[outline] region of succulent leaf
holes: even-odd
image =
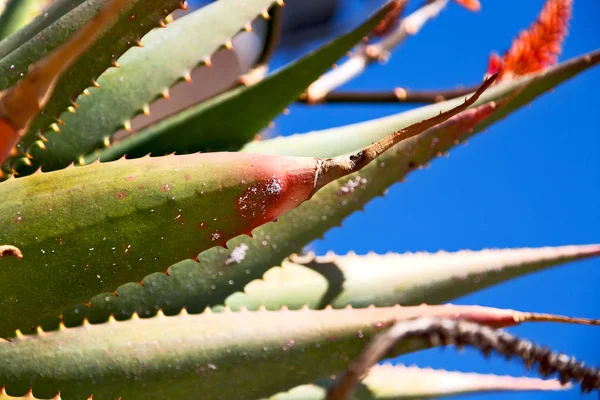
[[[366,143],[378,139],[391,130],[401,126],[406,126],[418,120],[429,117],[454,106],[462,101],[462,97],[435,104],[416,108],[408,111],[377,119],[335,128],[252,142],[243,147],[242,151],[262,154],[311,155],[325,157],[351,151],[362,146]],[[600,49],[587,54],[573,58],[557,65],[553,66],[542,72],[533,73],[497,84],[485,93],[473,106],[478,106],[504,97],[513,91],[521,91],[508,105],[498,110],[496,114],[485,122],[487,126],[569,79],[596,65],[600,60]]]
[[[2,258],[0,272],[0,308],[4,321],[0,330],[1,336],[23,323],[32,323],[45,314],[55,312],[67,304],[83,300],[95,293],[113,288],[122,283],[138,279],[151,272],[164,270],[166,266],[211,247],[224,244],[229,238],[248,232],[253,228],[270,220],[307,199],[314,189],[315,175],[318,170],[316,158],[290,158],[243,155],[232,153],[212,153],[199,155],[171,156],[120,161],[35,174],[22,178],[12,178],[0,184],[0,243],[11,244],[23,253],[23,259]],[[31,292],[26,298],[21,298],[18,293]]]
[[[544,380],[536,378],[518,377],[448,371],[388,364],[374,366],[360,383],[354,395],[353,400],[414,400],[428,398],[440,398],[462,394],[492,392],[536,391],[552,391],[569,389],[570,385],[562,385],[558,380]],[[332,384],[332,380],[296,387],[287,392],[273,395],[267,400],[325,400],[327,388]]]
[[[481,307],[444,305],[434,306],[402,307],[314,311],[310,310],[263,312],[182,314],[171,317],[161,315],[147,319],[139,319],[63,329],[55,332],[39,332],[34,336],[18,336],[10,342],[0,342],[0,381],[10,396],[22,396],[32,388],[32,395],[44,398],[54,397],[60,390],[61,400],[80,400],[92,395],[94,400],[139,398],[167,400],[189,397],[190,393],[202,393],[204,399],[240,399],[240,393],[247,393],[257,399],[331,374],[343,369],[347,361],[357,355],[370,336],[399,320],[430,316],[463,319],[496,327],[510,326],[529,320],[529,313]],[[395,352],[403,353],[423,348],[418,341],[403,343]]]
[[[401,400],[431,398],[438,398],[460,394],[491,392],[540,391],[552,391],[569,389],[570,385],[562,385],[556,380],[544,380],[536,378],[501,376],[482,374],[457,372],[386,364],[373,367],[357,389],[354,400]],[[327,388],[332,383],[328,381],[320,381],[315,384],[298,386],[287,392],[270,396],[268,400],[324,400]],[[0,400],[37,400],[31,394],[23,397],[13,397],[0,393]]]
[[[58,82],[43,111],[32,121],[27,133],[18,146],[19,154],[8,159],[1,168],[6,172],[27,166],[24,156],[40,139],[40,134],[45,133],[49,126],[56,122],[56,118],[71,105],[73,100],[87,88],[93,85],[94,80],[109,67],[127,50],[136,44],[139,39],[149,31],[159,25],[168,14],[185,4],[179,0],[128,0],[122,9],[119,18],[105,28],[105,33],[66,71]],[[0,76],[0,89],[5,89],[14,85],[27,71],[31,64],[40,60],[50,51],[59,47],[79,29],[84,26],[109,0],[87,0],[38,33],[21,46],[0,60],[0,70],[9,72]],[[57,124],[54,129],[59,129]]]
[[[109,145],[113,133],[129,124],[132,117],[146,108],[157,98],[177,82],[188,76],[194,68],[209,63],[211,55],[231,41],[234,35],[257,18],[276,1],[272,0],[256,0],[249,7],[248,0],[225,0],[214,2],[172,22],[167,29],[150,32],[141,42],[143,47],[130,49],[118,61],[120,68],[108,70],[97,79],[98,87],[89,89],[89,96],[80,95],[76,102],[80,106],[74,113],[66,112],[60,117],[64,124],[59,133],[49,132],[46,136],[48,140],[44,148],[34,149],[30,152],[34,166],[41,166],[46,171],[63,168],[87,154]]]
[[[252,231],[253,238],[237,237],[227,242],[228,249],[212,248],[198,255],[197,260],[185,260],[169,267],[166,274],[157,273],[146,276],[141,283],[132,282],[117,288],[115,293],[101,293],[90,300],[91,307],[80,305],[64,310],[63,315],[66,325],[79,325],[85,315],[93,321],[104,321],[113,313],[117,319],[128,318],[135,310],[142,317],[153,316],[159,308],[168,314],[176,314],[185,306],[191,312],[201,312],[205,307],[224,303],[232,293],[243,290],[248,282],[260,278],[272,267],[280,265],[287,256],[301,251],[303,247],[329,230],[340,225],[342,221],[420,165],[429,161],[455,145],[455,141],[477,132],[486,125],[481,123],[472,133],[467,130],[478,122],[471,117],[478,115],[486,121],[496,120],[560,83],[597,62],[600,57],[599,51],[588,60],[584,57],[554,67],[546,73],[533,75],[522,81],[505,82],[489,89],[482,97],[488,102],[501,99],[528,84],[510,103],[495,109],[490,105],[475,110],[470,110],[438,127],[400,144],[380,157],[378,161],[365,168],[360,173],[327,185],[307,202],[280,217],[277,223],[270,223]],[[314,147],[309,148],[309,143],[302,144],[299,137],[289,144],[293,147],[271,146],[271,142],[284,142],[287,138],[264,141],[266,152],[291,152],[328,155],[330,147],[343,151],[368,143],[387,129],[405,125],[409,119],[401,115],[357,126],[342,127],[335,131],[322,131],[329,139],[321,142],[319,133],[310,134]],[[44,326],[50,329],[58,324],[57,318],[50,318]],[[248,151],[260,152],[262,147],[248,145]],[[340,142],[348,142],[349,146],[343,147]],[[440,107],[449,107],[447,102]],[[439,109],[430,112],[435,115]]]
[[[12,87],[0,93],[0,162],[4,161],[15,148],[16,144],[28,129],[32,120],[46,105],[56,87],[56,83],[64,74],[67,69],[75,63],[80,57],[105,31],[111,22],[122,10],[126,0],[110,0],[84,27],[79,30],[66,42],[50,54],[31,66],[26,76]]]
[[[244,308],[254,310],[262,306],[273,310],[285,305],[291,309],[298,309],[306,305],[312,308],[322,308],[329,304],[334,308],[342,308],[348,305],[358,308],[373,304],[377,306],[432,304],[439,304],[510,279],[557,265],[600,255],[600,245],[554,247],[471,251],[428,253],[387,254],[383,255],[370,254],[363,256],[353,255],[339,256],[331,254],[321,257],[293,257],[283,262],[282,266],[268,270],[262,280],[251,281],[245,288],[243,293],[239,292],[229,296],[224,303],[233,310]]]
[[[47,0],[9,0],[6,5],[4,10],[0,16],[0,40],[1,40],[16,32],[32,21],[37,15],[41,13],[47,2]]]
[[[82,3],[88,0],[54,0],[45,10],[43,14],[36,17],[27,25],[18,31],[14,33],[0,42],[0,59],[4,57],[22,45],[44,29],[53,23],[58,19]]]
[[[468,108],[495,81],[493,77],[486,80],[473,96],[453,109],[395,132],[355,153],[324,159],[312,157],[283,157],[224,152],[123,160],[36,174],[3,182],[0,188],[0,222],[5,227],[0,233],[0,242],[16,247],[23,254],[23,258],[3,258],[0,270],[0,310],[4,319],[1,335],[16,324],[33,323],[46,313],[50,314],[65,304],[82,301],[91,294],[143,276],[148,273],[212,247],[225,244],[228,240],[273,220],[307,200],[329,183],[362,169],[397,143],[412,137],[446,120]],[[18,294],[27,291],[33,292],[25,299],[19,298]],[[67,285],[70,291],[61,291]]]
[[[350,32],[337,38],[273,73],[254,85],[234,89],[173,116],[118,142],[114,143],[111,147],[85,157],[86,164],[98,158],[102,161],[113,160],[125,155],[130,158],[141,157],[147,154],[162,155],[172,153],[185,153],[201,151],[236,150],[254,138],[258,131],[265,127],[291,103],[296,100],[309,84],[317,78],[363,38],[385,16],[392,4],[388,3],[361,25]]]

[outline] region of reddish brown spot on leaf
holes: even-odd
[[[131,249],[131,245],[129,244],[125,244],[123,247],[123,255],[125,255],[129,254],[129,253]]]
[[[316,168],[316,160],[313,166],[306,165],[306,160],[301,161],[302,165],[295,161],[300,159],[290,158],[284,161],[278,161],[276,166],[266,161],[252,166],[256,171],[258,179],[248,186],[240,196],[235,199],[235,204],[240,215],[245,219],[251,221],[250,229],[274,220],[287,211],[296,207],[309,198],[314,186]]]
[[[182,214],[180,213],[178,213],[174,215],[173,219],[178,225],[183,226],[185,225],[185,220]]]
[[[389,324],[384,323],[383,321],[378,321],[380,322],[373,323],[372,326],[373,329],[382,329],[386,328]]]
[[[12,150],[17,143],[19,138],[19,134],[17,130],[14,126],[4,119],[0,119],[0,162],[1,162],[7,159],[11,153]]]

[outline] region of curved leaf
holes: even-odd
[[[32,21],[42,10],[47,0],[9,0],[7,3],[5,8],[0,16],[0,40],[1,40],[16,32]]]
[[[390,254],[382,255],[371,254],[360,256],[352,254],[341,256],[331,254],[321,257],[295,257],[266,272],[263,279],[250,282],[242,293],[238,292],[227,298],[225,304],[233,310],[244,308],[253,310],[263,306],[269,309],[278,309],[284,305],[291,309],[298,309],[306,305],[312,308],[323,308],[329,304],[334,308],[342,308],[348,305],[356,307],[400,305],[440,304],[513,278],[557,265],[600,255],[600,245],[554,247],[472,251],[425,253]]]
[[[3,165],[3,170],[8,173],[14,168],[22,174],[33,172],[35,169],[27,169],[29,162],[22,156],[33,147],[39,147],[40,133],[45,132],[61,113],[71,106],[71,102],[87,88],[93,84],[95,78],[112,65],[127,50],[136,44],[141,37],[160,24],[165,17],[183,4],[180,0],[129,0],[116,21],[88,50],[84,55],[67,70],[59,81],[45,108],[32,122],[27,133],[18,147],[21,154],[10,158]],[[38,33],[21,46],[0,60],[0,71],[9,71],[0,76],[0,89],[5,89],[15,84],[27,71],[31,64],[41,59],[44,55],[60,46],[75,32],[88,22],[107,2],[107,0],[87,0]]]
[[[386,364],[376,366],[372,369],[361,383],[353,400],[383,400],[418,399],[436,397],[436,398],[469,393],[519,391],[552,391],[569,389],[569,385],[562,386],[559,381],[520,377],[501,376],[427,369]],[[267,400],[324,400],[329,382],[299,386],[287,392],[271,396]],[[31,394],[23,397],[11,397],[0,391],[0,400],[36,400]]]
[[[126,154],[128,158],[140,157],[148,154],[161,155],[172,153],[189,153],[201,151],[235,150],[252,139],[258,131],[266,126],[303,92],[309,84],[316,79],[374,28],[387,12],[390,7],[388,3],[361,25],[352,31],[326,44],[275,72],[253,86],[237,88],[175,115],[114,144],[111,147],[85,157],[85,162],[89,163],[98,158],[102,161],[115,160]]]
[[[399,365],[384,364],[373,367],[362,381],[351,400],[399,400],[433,398],[439,398],[461,394],[492,392],[540,391],[552,391],[569,389],[569,385],[563,386],[558,380],[546,380],[534,378],[503,376],[429,369]],[[267,400],[325,400],[331,380],[314,384],[301,386],[294,388],[288,392],[272,396]]]
[[[57,312],[68,304],[84,300],[98,291],[109,290],[124,282],[139,279],[150,272],[163,271],[166,266],[214,246],[222,245],[230,238],[246,233],[305,201],[315,190],[316,176],[320,169],[316,158],[291,158],[231,153],[211,153],[199,155],[170,156],[120,161],[35,174],[22,178],[12,178],[0,184],[0,243],[17,247],[23,254],[22,258],[0,258],[0,313],[4,322],[0,325],[0,336],[12,329],[33,323],[45,314]]]
[[[33,396],[49,398],[60,392],[61,400],[82,400],[93,394],[94,400],[138,398],[164,400],[189,397],[191,393],[202,393],[202,399],[239,399],[242,392],[256,399],[340,371],[349,360],[357,355],[368,339],[382,329],[397,321],[424,316],[458,318],[495,326],[508,326],[531,319],[528,313],[479,307],[444,305],[431,306],[313,311],[308,310],[267,312],[181,314],[176,317],[158,317],[84,326],[31,336],[19,336],[10,342],[0,343],[0,383],[9,395],[22,397],[31,387]],[[402,353],[423,348],[420,341],[403,343],[396,351]]]
[[[56,0],[51,3],[42,15],[38,15],[33,21],[23,28],[0,42],[0,58],[4,57],[22,45],[44,29],[53,23],[58,19],[82,3],[88,0]]]
[[[4,162],[12,152],[16,150],[16,145],[27,131],[33,119],[43,110],[56,88],[56,83],[63,77],[65,72],[103,35],[110,24],[119,14],[127,0],[110,0],[88,23],[74,34],[62,45],[40,60],[30,66],[26,76],[14,85],[0,94],[0,162]]]
[[[276,1],[272,0],[254,0],[250,7],[247,0],[224,0],[215,2],[174,21],[166,30],[156,30],[146,35],[142,41],[143,47],[131,49],[119,59],[120,68],[109,70],[98,78],[98,88],[90,88],[88,96],[82,95],[76,100],[79,107],[74,113],[65,112],[61,117],[64,124],[59,133],[49,132],[46,136],[48,141],[44,147],[32,149],[30,161],[36,166],[41,165],[44,171],[60,169],[81,158],[86,154],[109,145],[112,136],[117,130],[129,125],[133,116],[149,108],[149,104],[177,82],[189,76],[193,69],[210,61],[211,55],[230,42],[233,36],[258,17]]]

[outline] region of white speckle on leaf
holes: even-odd
[[[225,262],[226,266],[234,263],[239,263],[243,261],[249,248],[246,244],[240,244],[242,245],[236,247],[232,250],[230,255],[229,257]]]
[[[271,198],[281,195],[283,191],[283,181],[274,177],[264,182],[258,183],[249,187],[248,188],[243,195],[238,198],[239,209],[244,217],[249,217],[253,218],[257,217],[257,214],[266,214],[268,210],[267,207]]]
[[[356,188],[364,188],[368,182],[366,178],[363,178],[359,176],[357,176],[357,177],[349,179],[344,185],[342,185],[338,191],[338,195],[345,195],[354,192]]]
[[[274,195],[280,194],[283,188],[281,182],[281,180],[273,178],[267,182],[266,189],[270,194],[276,194]]]

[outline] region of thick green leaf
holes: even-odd
[[[492,392],[540,391],[547,391],[564,390],[571,387],[561,385],[559,381],[533,378],[502,376],[428,369],[398,365],[383,364],[373,367],[357,388],[352,400],[400,400],[432,398],[438,398],[462,394]],[[329,380],[308,385],[304,385],[294,388],[288,392],[272,396],[267,400],[324,400],[332,381]]]
[[[569,385],[562,386],[557,380],[544,380],[536,378],[501,376],[427,369],[398,365],[394,366],[387,364],[373,367],[360,385],[355,394],[353,400],[401,400],[444,397],[460,394],[490,392],[541,391],[552,391],[569,389]],[[327,388],[332,382],[324,381],[315,384],[298,386],[287,392],[270,396],[268,400],[324,400]],[[38,400],[32,397],[13,397],[0,393],[0,400]]]
[[[94,79],[112,65],[125,51],[134,46],[141,37],[154,28],[169,14],[180,6],[180,0],[129,0],[120,17],[73,66],[68,69],[58,83],[43,112],[33,120],[28,132],[19,145],[19,151],[25,153],[39,146],[40,132],[44,132],[71,103],[80,94],[93,83]],[[6,71],[0,78],[0,90],[10,87],[26,73],[30,65],[65,42],[72,34],[88,22],[105,4],[107,0],[87,0],[38,33],[17,49],[0,60],[0,71]],[[3,171],[8,172],[14,167],[22,174],[33,172],[32,168],[25,168],[29,163],[24,161],[22,154],[11,158],[3,166]]]
[[[17,247],[23,254],[22,260],[12,257],[0,257],[0,336],[17,327],[29,326],[46,314],[56,314],[67,305],[86,300],[94,294],[142,277],[214,246],[222,245],[230,238],[246,233],[304,202],[316,189],[314,185],[321,164],[313,157],[297,158],[231,153],[211,153],[128,160],[71,168],[10,179],[0,184],[0,243]]]
[[[40,15],[33,19],[33,21],[23,28],[0,42],[0,58],[4,57],[22,45],[44,29],[49,26],[61,17],[82,3],[87,0],[56,0],[45,10],[44,14]]]
[[[103,161],[114,160],[126,154],[130,158],[140,157],[147,154],[160,155],[172,153],[190,153],[201,151],[236,150],[249,141],[274,118],[278,115],[304,91],[308,85],[316,79],[372,30],[388,11],[390,7],[389,3],[356,29],[326,44],[303,57],[273,73],[263,80],[249,87],[239,87],[164,120],[97,153],[85,157],[86,164],[98,158]]]
[[[224,0],[218,1],[176,20],[164,30],[155,30],[141,40],[144,47],[131,49],[118,60],[120,68],[107,71],[98,80],[99,88],[89,88],[90,96],[82,95],[76,100],[79,107],[75,113],[66,112],[61,117],[64,123],[59,133],[49,132],[46,136],[48,140],[44,148],[34,148],[30,152],[34,166],[41,165],[45,171],[63,168],[88,153],[106,146],[115,132],[129,124],[132,117],[148,108],[149,104],[177,82],[184,79],[195,68],[209,60],[212,54],[229,42],[235,34],[258,17],[276,1],[272,0],[254,0],[249,7],[247,0]]]
[[[197,261],[187,260],[169,267],[167,274],[152,274],[143,279],[143,285],[133,282],[117,288],[116,293],[102,293],[90,300],[91,308],[82,305],[66,310],[63,314],[68,325],[77,325],[86,314],[93,321],[106,320],[111,313],[118,318],[128,318],[135,310],[143,317],[153,315],[160,307],[168,314],[176,314],[183,307],[188,307],[189,311],[198,312],[210,305],[222,304],[232,293],[243,290],[247,283],[262,276],[270,268],[281,264],[284,259],[292,253],[300,252],[302,248],[332,228],[340,225],[342,221],[420,165],[454,146],[455,142],[477,132],[479,128],[470,133],[468,127],[478,121],[472,119],[474,112],[480,118],[495,118],[506,113],[588,67],[600,59],[600,53],[596,53],[590,62],[585,56],[557,66],[545,73],[528,78],[522,83],[532,83],[509,103],[493,112],[490,106],[475,111],[469,110],[463,116],[401,143],[381,156],[377,163],[372,163],[360,173],[327,185],[309,201],[279,218],[278,223],[269,223],[253,231],[254,238],[236,237],[227,243],[229,249],[214,248],[200,254]],[[520,86],[514,82],[507,82],[492,88],[482,96],[488,101],[501,99]],[[363,132],[363,141],[370,143],[373,139],[368,135],[373,131],[380,134],[384,131],[374,123]],[[408,119],[398,117],[400,126],[394,126],[384,120],[385,129],[392,130],[404,127]],[[329,153],[328,146],[313,146],[311,153]],[[296,148],[283,148],[289,152],[302,152],[307,146]],[[47,327],[56,326],[57,320],[47,320]],[[344,128],[340,128],[340,135],[345,133]],[[447,108],[446,103],[437,106]]]
[[[465,319],[495,326],[509,326],[532,319],[529,314],[481,307],[445,305],[441,306],[376,308],[357,310],[293,311],[263,312],[183,314],[176,317],[158,317],[85,326],[32,336],[23,336],[0,344],[0,381],[10,396],[24,395],[31,387],[36,397],[52,397],[60,391],[61,400],[82,400],[93,394],[94,400],[132,399],[137,398],[162,400],[188,398],[193,394],[201,393],[203,399],[239,399],[242,392],[248,398],[259,398],[339,371],[357,354],[371,336],[395,321],[423,316],[435,316]],[[422,341],[404,342],[398,349],[399,353],[416,350],[423,347]]]
[[[74,34],[58,48],[30,66],[26,75],[13,86],[2,92],[0,96],[0,118],[2,122],[2,128],[0,134],[0,162],[4,163],[17,150],[17,146],[21,139],[27,132],[33,119],[39,115],[43,110],[54,91],[57,83],[64,75],[99,38],[103,36],[110,27],[112,22],[119,17],[128,0],[110,0],[88,23]]]
[[[47,2],[46,0],[9,0],[4,10],[0,16],[0,40],[4,39],[10,35],[16,32],[32,21],[36,16],[40,14]]]
[[[298,309],[306,305],[312,308],[322,308],[329,304],[336,309],[350,305],[356,307],[400,305],[439,304],[510,279],[557,265],[600,255],[600,245],[537,248],[533,249],[512,249],[429,253],[388,254],[384,255],[371,254],[363,256],[353,255],[339,256],[331,254],[321,257],[295,257],[268,271],[262,279],[250,282],[242,293],[238,292],[230,296],[225,303],[233,310],[245,308],[252,310],[263,306],[269,309],[278,309],[285,305],[291,309]]]

